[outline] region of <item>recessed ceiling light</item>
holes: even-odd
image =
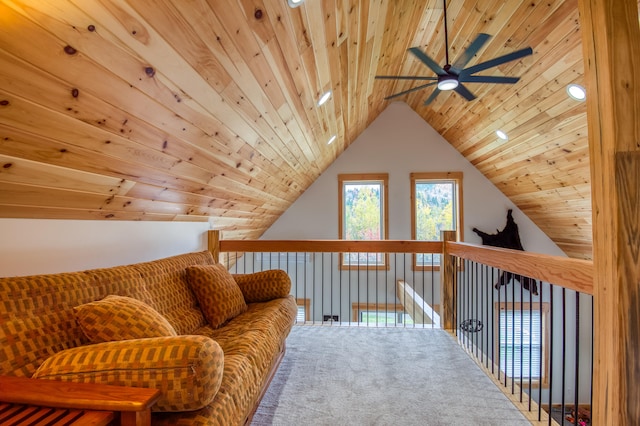
[[[301,5],[304,1],[305,0],[286,0],[288,1],[288,5],[292,8],[295,8]]]
[[[507,134],[501,130],[497,130],[496,133],[497,136],[501,139],[506,141],[508,138]]]
[[[324,104],[330,97],[332,93],[330,90],[326,92],[320,97],[320,98],[318,102],[318,106],[320,106]]]
[[[581,85],[575,84],[572,84],[568,85],[566,90],[567,90],[568,95],[573,99],[579,101],[584,101],[586,98],[586,90]]]
[[[333,135],[329,140],[327,144],[329,145],[335,141],[336,137],[336,135]]]

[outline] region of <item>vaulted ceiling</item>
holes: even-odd
[[[225,238],[258,238],[390,103],[383,98],[423,82],[373,79],[376,74],[434,75],[406,49],[415,45],[444,65],[443,0],[308,0],[299,8],[290,8],[285,0],[0,0],[0,217],[135,220],[209,220],[225,231]],[[567,97],[566,85],[583,82],[583,60],[577,0],[547,1],[450,0],[447,5],[449,53],[454,60],[481,31],[493,36],[470,62],[469,66],[529,46],[533,48],[533,55],[487,70],[480,74],[521,76],[517,85],[467,84],[478,99],[469,102],[453,92],[441,93],[431,105],[422,105],[433,88],[415,91],[400,97],[498,187],[571,257],[591,257],[591,211],[586,106]],[[330,89],[333,96],[320,107],[318,97]],[[509,134],[506,143],[495,136],[498,128]]]

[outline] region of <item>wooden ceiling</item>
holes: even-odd
[[[0,0],[0,217],[148,220],[211,220],[230,238],[258,238],[389,104],[383,98],[421,83],[373,79],[376,74],[433,75],[405,49],[416,45],[444,65],[443,0],[309,0],[294,10],[283,0]],[[591,210],[586,105],[566,96],[567,83],[583,83],[583,64],[577,0],[547,1],[450,0],[447,7],[450,56],[454,60],[480,31],[493,35],[470,65],[531,45],[534,55],[486,71],[481,74],[521,76],[517,85],[468,84],[478,98],[469,103],[454,92],[442,93],[430,106],[422,106],[431,88],[400,97],[494,183],[571,257],[591,257]],[[334,93],[325,105],[317,107],[318,97],[329,89]],[[509,142],[502,142],[494,135],[497,128],[509,133]]]

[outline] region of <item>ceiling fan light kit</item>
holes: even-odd
[[[483,33],[478,34],[467,48],[453,64],[449,64],[446,0],[443,0],[444,11],[445,58],[446,64],[442,67],[419,48],[413,47],[408,49],[412,54],[437,75],[433,76],[402,76],[380,75],[374,76],[377,79],[415,80],[432,81],[389,96],[383,99],[387,100],[435,85],[436,88],[423,104],[428,106],[438,95],[442,91],[453,90],[468,101],[474,100],[476,96],[462,83],[514,84],[519,81],[520,77],[473,75],[479,72],[513,61],[532,54],[533,50],[529,47],[468,67],[467,65],[486,43],[490,39],[490,35]]]
[[[437,88],[442,91],[451,90],[456,89],[454,88],[458,87],[459,83],[457,79],[451,76],[442,76],[438,78]]]

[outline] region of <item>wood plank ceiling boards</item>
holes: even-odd
[[[415,86],[415,82],[373,79],[376,74],[424,74],[424,65],[406,52],[409,47],[418,46],[430,56],[444,60],[442,0],[310,0],[294,10],[283,0],[0,0],[0,217],[153,220],[205,220],[213,216],[229,238],[258,238],[390,103],[383,97]],[[450,55],[455,59],[480,31],[493,36],[470,63],[478,63],[531,45],[535,54],[488,70],[482,74],[522,76],[518,85],[473,84],[476,101],[468,102],[455,93],[441,94],[429,107],[422,104],[431,91],[422,89],[400,97],[537,223],[570,257],[591,258],[591,209],[586,104],[568,99],[565,88],[570,82],[585,85],[577,0],[522,1],[450,0],[447,5]],[[333,95],[325,105],[317,107],[318,97],[330,89]],[[507,142],[499,143],[494,132],[499,128],[510,134]],[[333,134],[338,137],[330,146],[326,143]]]

